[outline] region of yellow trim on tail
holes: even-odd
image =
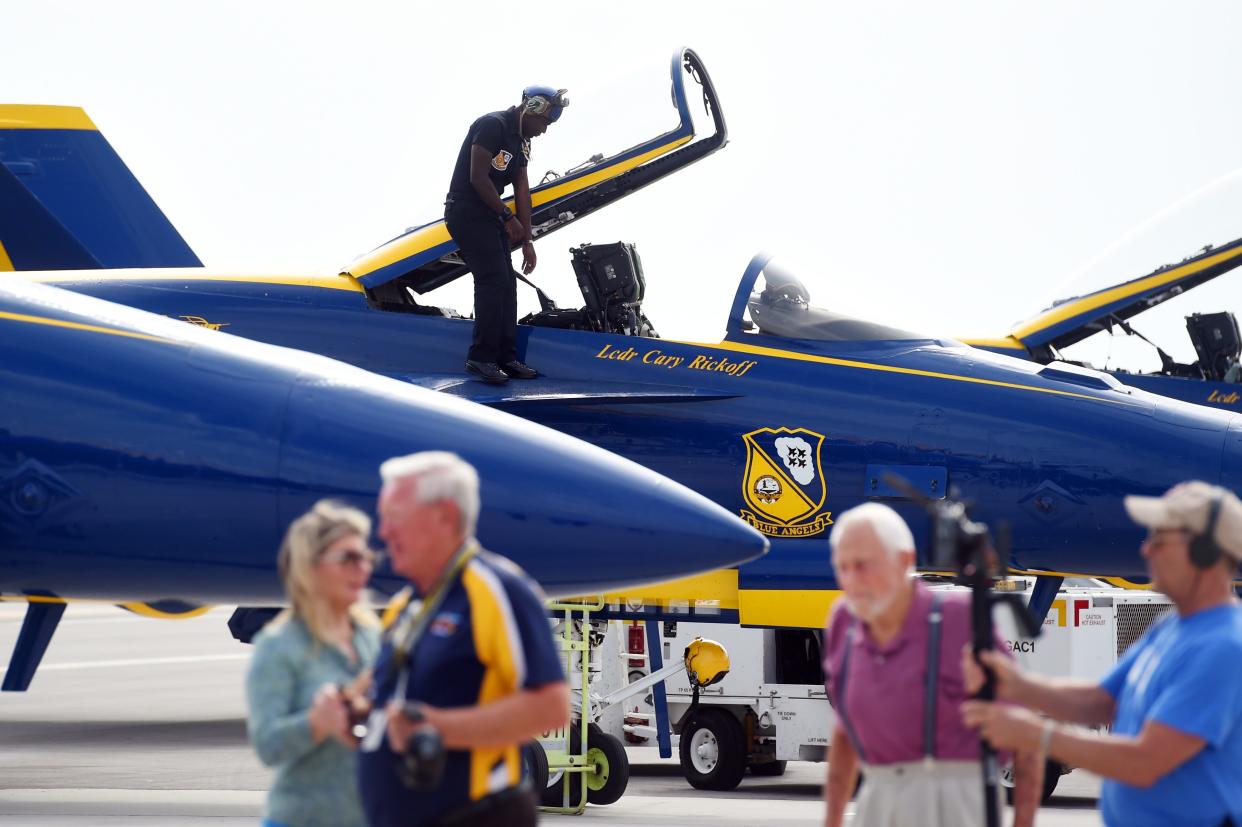
[[[0,271],[15,271],[15,268],[2,242],[0,242]]]
[[[98,131],[97,126],[92,122],[83,109],[77,107],[45,105],[24,105],[9,104],[0,106],[0,129],[68,129]]]

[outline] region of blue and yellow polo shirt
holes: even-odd
[[[436,707],[450,708],[485,704],[524,689],[532,689],[565,679],[539,587],[517,566],[500,556],[482,550],[467,562],[415,647],[410,660],[406,697]],[[372,827],[406,827],[430,823],[455,809],[520,782],[521,764],[518,745],[448,751],[444,779],[436,790],[415,791],[403,786],[395,769],[400,757],[393,753],[384,737],[372,751],[360,750],[358,758],[359,787],[367,818]],[[395,692],[396,676],[388,677],[393,652],[391,639],[385,639],[375,670],[377,681],[372,694],[377,707],[387,703]]]

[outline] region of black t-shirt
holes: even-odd
[[[520,136],[516,109],[487,114],[477,119],[471,126],[461,147],[450,185],[449,195],[456,200],[469,201],[480,207],[484,204],[472,186],[469,177],[472,145],[477,144],[487,150],[492,156],[489,172],[489,177],[499,196],[505,187],[512,184],[517,170],[528,166],[529,143]]]

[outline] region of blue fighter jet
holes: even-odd
[[[572,253],[584,306],[565,310],[547,301],[519,327],[519,357],[539,366],[544,378],[496,388],[469,380],[460,371],[473,323],[417,298],[467,272],[442,222],[433,222],[394,239],[333,275],[215,277],[194,270],[140,269],[31,274],[31,278],[174,318],[191,318],[248,338],[321,353],[373,372],[512,413],[580,438],[660,472],[702,493],[771,538],[770,554],[739,567],[663,587],[613,590],[617,617],[648,600],[667,600],[707,606],[715,618],[762,626],[820,628],[835,594],[825,541],[835,514],[870,499],[889,501],[910,523],[920,544],[920,565],[931,568],[924,512],[888,479],[901,476],[927,497],[940,498],[955,489],[974,504],[975,518],[1011,527],[1013,567],[1045,575],[1036,607],[1046,610],[1064,573],[1141,577],[1140,534],[1120,505],[1126,493],[1157,493],[1186,478],[1200,478],[1238,489],[1242,479],[1242,418],[1127,387],[1111,375],[1059,362],[1043,365],[980,351],[956,342],[845,316],[817,305],[799,274],[760,254],[744,269],[721,342],[702,343],[658,338],[642,307],[647,282],[632,244],[580,245]],[[727,135],[717,95],[698,57],[684,50],[673,59],[673,97],[680,125],[666,134],[534,190],[536,235],[547,234],[720,148]],[[700,83],[713,132],[698,137],[689,114],[686,78]]]
[[[83,599],[125,604],[138,612],[178,614],[212,602],[272,607],[284,601],[273,563],[285,525],[321,497],[334,497],[373,512],[379,485],[378,464],[390,457],[427,449],[452,449],[477,467],[482,481],[481,541],[518,561],[554,595],[593,593],[647,579],[664,580],[744,562],[763,553],[767,541],[706,498],[633,462],[537,425],[312,354],[262,344],[13,277],[0,283],[0,596],[29,602],[28,616],[3,689],[25,690],[67,601]],[[397,586],[390,573],[378,586]]]

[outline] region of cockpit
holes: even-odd
[[[809,291],[802,281],[775,261],[767,259],[753,280],[745,306],[748,319],[742,318],[740,327],[744,331],[798,340],[839,342],[846,341],[904,340],[927,338],[911,332],[841,314],[814,306]],[[738,292],[745,288],[751,272],[749,267]]]
[[[786,267],[764,253],[753,258],[740,281],[727,325],[729,336],[755,335],[810,342],[853,342],[929,340],[925,335],[865,320],[815,306],[809,288]],[[641,258],[634,243],[582,244],[570,250],[572,268],[584,304],[578,308],[563,308],[535,286],[541,309],[518,320],[521,325],[653,338],[660,338],[655,326],[643,309],[647,286]],[[398,280],[367,291],[374,306],[384,310],[463,318],[452,310],[417,303],[414,289]]]

